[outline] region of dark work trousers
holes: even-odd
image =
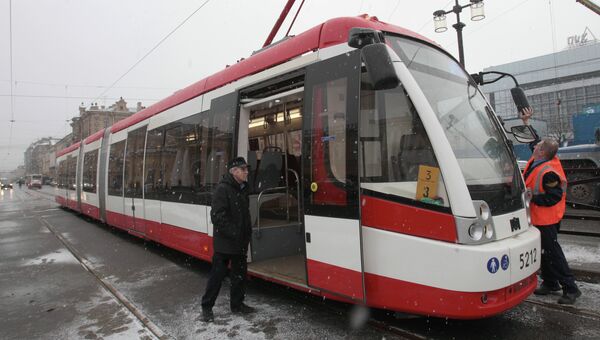
[[[573,293],[577,291],[577,287],[574,280],[574,277],[569,267],[561,247],[557,239],[557,235],[560,228],[560,221],[559,223],[545,226],[536,226],[541,234],[541,244],[542,248],[541,265],[541,274],[544,285],[550,288],[557,288],[559,283],[562,287],[564,292]]]
[[[245,294],[245,285],[247,270],[247,266],[246,255],[216,253],[213,256],[211,270],[205,293],[201,301],[202,308],[209,309],[213,307],[219,293],[223,280],[227,274],[228,264],[231,263],[230,282],[231,280],[230,295],[230,304],[231,308],[236,308],[242,305]]]

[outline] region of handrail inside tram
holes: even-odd
[[[256,205],[257,207],[257,216],[256,233],[259,238],[261,234],[260,229],[260,206],[261,206],[260,202],[263,197],[263,195],[269,192],[277,192],[280,190],[286,190],[286,222],[290,223],[289,212],[290,207],[289,202],[289,194],[288,190],[289,188],[286,180],[286,186],[276,187],[266,189],[260,192],[258,196]],[[297,195],[300,191],[300,186],[299,175],[295,170],[291,169],[286,169],[293,173],[296,179],[296,183]],[[297,221],[299,225],[301,224],[300,213],[300,204],[297,204],[298,212]]]

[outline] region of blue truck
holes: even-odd
[[[560,148],[558,154],[566,174],[569,183],[567,191],[567,201],[583,207],[590,206],[598,207],[600,204],[600,104],[585,106],[581,112],[573,115],[573,129],[574,137],[569,146]]]

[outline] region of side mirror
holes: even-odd
[[[349,31],[348,45],[351,47],[361,49],[364,47],[372,44],[381,43],[385,41],[385,37],[381,31],[373,30],[375,29],[355,27]]]
[[[537,138],[537,136],[533,129],[528,125],[517,125],[519,126],[514,126],[510,128],[510,132],[515,138],[518,142],[523,143],[529,143],[534,142]]]
[[[511,95],[519,113],[525,108],[530,107],[530,106],[527,99],[525,94],[522,88],[517,86],[517,87],[511,89]]]
[[[369,76],[373,85],[374,90],[384,90],[396,88],[400,82],[393,65],[393,63],[387,47],[384,43],[377,43],[364,46],[361,50],[361,57],[365,64]]]

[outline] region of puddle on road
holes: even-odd
[[[0,228],[13,228],[18,226],[20,224],[16,223],[18,222],[7,220],[3,221],[0,221]]]
[[[76,258],[66,249],[59,249],[59,250],[43,255],[27,261],[20,266],[40,265],[51,264],[63,264],[61,263],[77,264],[78,262]]]

